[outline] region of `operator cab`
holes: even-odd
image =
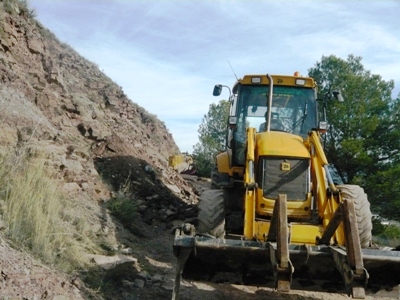
[[[274,86],[273,93],[271,111],[271,125],[270,130],[275,131],[282,131],[302,136],[304,139],[312,128],[316,128],[315,94],[313,89],[287,86]],[[249,127],[255,128],[260,132],[266,130],[266,124],[268,116],[268,86],[240,85],[238,88],[237,114],[238,120],[237,126],[239,130],[244,131]]]
[[[254,128],[260,133],[267,131],[268,117],[271,117],[269,130],[294,134],[306,138],[308,134],[313,128],[317,128],[317,113],[316,90],[314,81],[310,78],[305,77],[272,75],[273,80],[272,99],[270,108],[272,113],[268,114],[268,101],[270,88],[268,79],[266,75],[247,75],[242,79],[238,80],[233,89],[233,93],[231,97],[232,104],[229,117],[227,145],[228,153],[232,165],[237,166],[243,166],[245,162],[244,151],[244,147],[246,140],[246,129],[250,127]]]

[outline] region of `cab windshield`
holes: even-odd
[[[282,131],[291,133],[305,137],[312,128],[316,128],[316,114],[315,91],[311,88],[288,86],[274,86],[273,91],[270,128],[273,131]],[[238,118],[238,131],[244,130],[248,127],[256,128],[257,132],[265,131],[266,127],[268,93],[268,86],[252,85],[241,85],[238,91],[238,104],[237,108]]]

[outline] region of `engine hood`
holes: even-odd
[[[256,134],[256,156],[281,156],[293,157],[310,158],[310,154],[309,151],[305,145],[302,137],[288,133],[276,131],[272,131],[268,132],[262,132]]]

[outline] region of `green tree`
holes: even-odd
[[[209,176],[214,165],[215,157],[217,154],[225,149],[226,129],[228,116],[229,112],[230,102],[226,100],[222,100],[217,104],[214,103],[210,104],[208,113],[203,118],[198,130],[199,134],[199,142],[194,147],[193,156],[200,176]]]
[[[325,138],[325,150],[329,161],[337,167],[340,174],[350,183],[358,184],[364,187],[368,195],[374,210],[388,217],[395,207],[400,208],[400,201],[399,184],[393,184],[399,179],[400,165],[400,121],[398,112],[400,107],[400,98],[392,99],[391,94],[394,87],[394,81],[385,81],[378,75],[373,74],[364,68],[361,62],[362,58],[351,55],[345,60],[332,55],[322,57],[321,61],[316,63],[315,67],[309,69],[309,76],[315,79],[319,87],[319,98],[323,98],[335,90],[340,90],[345,100],[342,104],[332,100],[327,107],[327,115],[330,126]]]

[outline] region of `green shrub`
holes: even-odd
[[[390,239],[399,239],[400,241],[400,227],[396,225],[392,224],[388,224],[390,225],[386,225],[383,232],[382,231],[381,235],[385,236]]]
[[[400,244],[400,229],[399,225],[394,224],[396,223],[386,225],[381,223],[383,221],[379,218],[373,218],[373,241],[380,246],[398,247]]]
[[[123,225],[129,229],[130,228],[131,228],[134,222],[133,218],[135,217],[137,211],[137,207],[135,202],[131,199],[127,197],[123,196],[119,196],[107,202],[106,206],[114,216],[118,218],[118,219]]]
[[[382,224],[382,219],[378,217],[373,217],[372,220],[373,229],[372,230],[372,234],[373,236],[377,236],[383,233],[385,229],[385,225]]]

